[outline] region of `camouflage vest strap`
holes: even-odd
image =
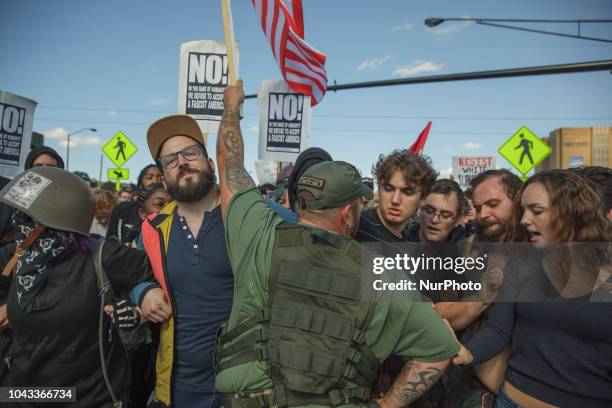
[[[269,321],[271,316],[271,312],[269,309],[265,309],[258,312],[254,316],[242,323],[235,327],[234,329],[227,331],[224,326],[219,334],[219,341],[223,343],[228,343],[255,327],[259,324]]]
[[[221,344],[225,344],[224,340],[233,339],[244,333],[258,322],[269,320],[275,325],[291,329],[299,329],[341,340],[358,345],[353,349],[347,348],[339,360],[337,352],[332,354],[329,360],[335,360],[336,365],[342,366],[347,359],[356,365],[355,369],[348,368],[341,373],[345,379],[359,381],[359,374],[366,378],[374,378],[380,363],[365,345],[365,335],[361,330],[354,328],[352,320],[340,315],[334,314],[314,307],[289,305],[279,305],[273,308],[271,316],[267,311],[259,312],[257,318],[249,320],[232,331],[220,336]],[[280,353],[268,353],[262,344],[271,338],[280,339],[282,333],[277,329],[260,328],[252,330],[237,341],[224,347],[219,345],[216,352],[217,358],[221,360],[232,357],[229,361],[219,364],[219,370],[230,368],[251,361],[264,361],[269,360],[276,363],[282,363]],[[319,358],[313,358],[310,350],[296,349],[290,346],[289,358],[297,365],[296,360],[302,362],[295,369],[309,370],[319,367],[321,363]],[[325,364],[323,370],[330,370],[329,366]]]
[[[364,403],[370,400],[370,387],[358,387],[347,389],[332,389],[328,393],[320,395],[307,394],[290,390],[282,386],[277,386],[273,388],[257,392],[247,392],[225,395],[224,398],[224,405],[229,408],[265,408],[269,407],[280,408],[309,405],[328,405],[333,407],[355,403]]]

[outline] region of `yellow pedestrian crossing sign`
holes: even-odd
[[[131,141],[122,131],[118,131],[103,147],[102,150],[111,161],[118,167],[120,167],[136,153],[137,149],[135,145]]]
[[[128,180],[129,178],[129,169],[127,168],[108,168],[107,171],[107,178],[110,180]]]
[[[526,174],[534,168],[552,152],[552,148],[533,133],[526,127],[521,127],[518,131],[507,140],[498,150],[498,151],[508,162],[522,174],[522,179],[526,181]]]

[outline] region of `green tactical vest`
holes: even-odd
[[[336,406],[355,402],[362,403],[369,399],[371,387],[377,378],[379,362],[366,345],[364,331],[373,313],[374,304],[361,302],[361,247],[356,241],[319,229],[308,229],[302,226],[277,226],[269,283],[269,297],[266,308],[230,331],[220,330],[215,352],[216,372],[255,360],[269,361],[269,374],[275,387],[269,390],[250,390],[231,395],[225,402],[228,408],[243,408],[284,407],[314,404]]]

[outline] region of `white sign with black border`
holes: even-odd
[[[196,120],[204,133],[216,133],[223,113],[223,93],[229,82],[228,69],[228,60],[226,48],[224,41],[204,40],[182,43],[180,49],[178,107],[178,113],[190,115]],[[237,65],[239,58],[239,46],[237,42],[235,49]]]
[[[0,175],[10,178],[15,176],[23,171],[26,158],[31,149],[31,144],[33,120],[34,111],[38,102],[4,91],[0,91]]]
[[[292,91],[284,81],[278,81],[264,80],[258,93],[258,102],[260,111],[259,132],[259,159],[289,162],[295,162],[299,154],[308,148],[309,142],[311,107],[311,97]]]

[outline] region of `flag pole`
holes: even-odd
[[[221,0],[224,31],[225,41],[228,59],[228,67],[229,85],[234,85],[237,79],[235,44],[232,13],[230,0]]]

